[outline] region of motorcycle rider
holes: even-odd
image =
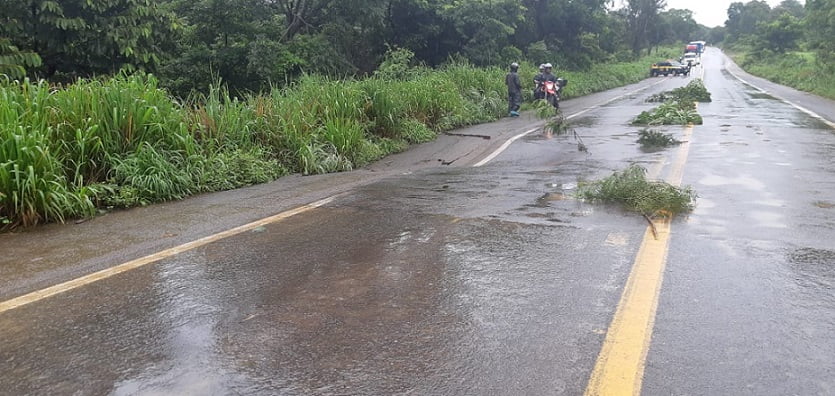
[[[534,82],[535,80],[536,87],[535,85],[534,99],[545,99],[545,93],[543,89],[543,83],[547,81],[551,81],[556,83],[557,77],[552,74],[552,70],[553,66],[549,63],[544,63],[546,64],[541,65],[541,73],[535,77]]]
[[[544,95],[540,88],[543,80],[542,78],[545,68],[545,64],[540,64],[538,70],[539,68],[539,74],[535,75],[533,80],[534,84],[533,96],[535,100],[542,99],[544,98]]]
[[[508,91],[508,101],[509,117],[518,117],[522,99],[521,82],[518,75],[519,63],[513,62],[510,66],[510,70],[505,79]]]
[[[550,81],[555,82],[556,84],[557,78],[556,76],[552,74],[552,69],[553,67],[551,63],[547,63],[542,66],[544,66],[544,70],[541,76],[541,82]]]
[[[543,99],[547,96],[544,89],[544,84],[549,81],[555,83],[553,84],[558,85],[558,79],[552,72],[553,67],[549,62],[544,65],[544,71],[541,75],[540,87],[539,92],[540,90],[540,98]],[[559,108],[559,102],[555,100],[554,105],[557,108]]]

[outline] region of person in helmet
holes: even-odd
[[[539,95],[537,99],[546,99],[546,93],[544,87],[545,83],[549,81],[553,82],[555,85],[562,86],[559,80],[552,72],[553,67],[550,63],[544,64],[544,71],[540,77],[541,79],[540,84]],[[555,107],[559,108],[559,104],[558,102],[559,98],[559,94],[557,94],[557,100],[553,102]]]
[[[541,76],[541,82],[547,81],[551,81],[556,82],[557,78],[552,72],[553,67],[551,63],[548,63],[544,64],[544,70]]]
[[[505,81],[508,91],[508,102],[509,116],[514,117],[518,117],[522,98],[521,84],[518,73],[519,64],[515,62],[510,65],[510,71],[507,73]]]
[[[534,99],[542,99],[545,97],[541,91],[540,87],[543,81],[542,77],[545,70],[545,64],[539,64],[539,74],[535,75],[533,81],[534,79],[534,86],[533,95]]]

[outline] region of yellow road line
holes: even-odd
[[[668,246],[670,227],[669,221],[664,221],[656,224],[658,239],[654,238],[652,230],[648,228],[644,235],[644,239],[624,290],[619,306],[610,326],[600,354],[585,393],[590,396],[605,395],[635,395],[640,393],[646,355],[648,350],[660,291]]]
[[[657,240],[650,226],[646,229],[642,243],[629,276],[615,314],[611,323],[585,392],[586,396],[611,395],[639,395],[641,390],[646,357],[649,349],[666,262],[671,230],[670,219],[655,222],[657,234]],[[688,126],[666,181],[679,186],[683,176],[683,169],[689,154],[689,143],[694,127]]]
[[[322,206],[332,201],[337,196],[333,196],[303,206],[268,217],[218,233],[211,235],[140,258],[133,260],[65,282],[14,298],[0,303],[0,314],[13,309],[62,293],[132,270],[187,251],[204,246],[213,242],[267,225]]]

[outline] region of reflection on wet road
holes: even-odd
[[[356,192],[350,197],[308,215],[258,229],[70,293],[0,317],[0,327],[11,342],[5,343],[0,358],[15,368],[20,377],[7,388],[16,393],[42,392],[59,387],[70,392],[85,390],[94,393],[190,393],[386,394],[411,391],[419,394],[515,392],[543,394],[558,389],[580,393],[595,356],[587,352],[598,346],[637,242],[630,237],[644,224],[630,217],[605,212],[607,227],[601,227],[585,207],[572,200],[542,200],[544,195],[569,193],[578,176],[545,169],[482,173],[458,169],[388,181]],[[50,359],[25,358],[41,351],[50,351]],[[63,307],[73,308],[57,319],[51,316]],[[501,183],[490,182],[498,173]]]
[[[675,232],[670,249],[665,284],[662,291],[653,342],[647,361],[644,394],[678,394],[694,388],[698,394],[784,395],[789,394],[826,395],[835,393],[835,338],[835,293],[831,285],[835,278],[835,261],[831,260],[835,237],[835,211],[814,205],[835,195],[835,134],[825,124],[768,95],[731,81],[717,70],[709,70],[705,82],[715,101],[699,106],[706,124],[695,130],[684,182],[693,185],[700,197],[696,210]]]
[[[642,101],[649,94],[685,84],[687,80],[671,78],[653,90],[615,101],[575,119],[572,126],[589,151],[578,151],[576,137],[532,134],[518,141],[485,167],[428,169],[366,185],[318,208],[65,293],[0,314],[0,394],[226,394],[347,395],[409,394],[418,395],[577,395],[584,391],[647,225],[643,218],[614,208],[587,205],[572,198],[578,183],[639,162],[659,177],[668,173],[673,151],[643,152],[636,143],[638,128],[627,125],[633,116],[653,106]],[[683,183],[692,185],[700,196],[695,213],[673,221],[669,255],[643,386],[644,394],[835,394],[835,291],[835,134],[814,118],[737,82],[722,71],[718,54],[707,62],[706,82],[715,102],[699,106],[706,125],[694,128]],[[663,131],[681,136],[685,129],[671,126]]]

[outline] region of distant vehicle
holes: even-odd
[[[676,76],[681,75],[685,76],[689,75],[690,70],[690,66],[683,64],[673,60],[665,60],[667,61],[658,62],[651,65],[650,72],[651,77],[661,76],[659,75],[667,76],[671,74]]]
[[[681,63],[692,67],[700,64],[700,56],[696,53],[691,52],[686,54],[682,57]]]
[[[698,46],[699,45],[693,44],[687,44],[685,48],[685,53],[700,53]]]
[[[697,50],[698,51],[694,51],[700,54],[704,53],[706,45],[706,41],[692,41],[688,44],[688,48],[691,45],[695,45]]]

